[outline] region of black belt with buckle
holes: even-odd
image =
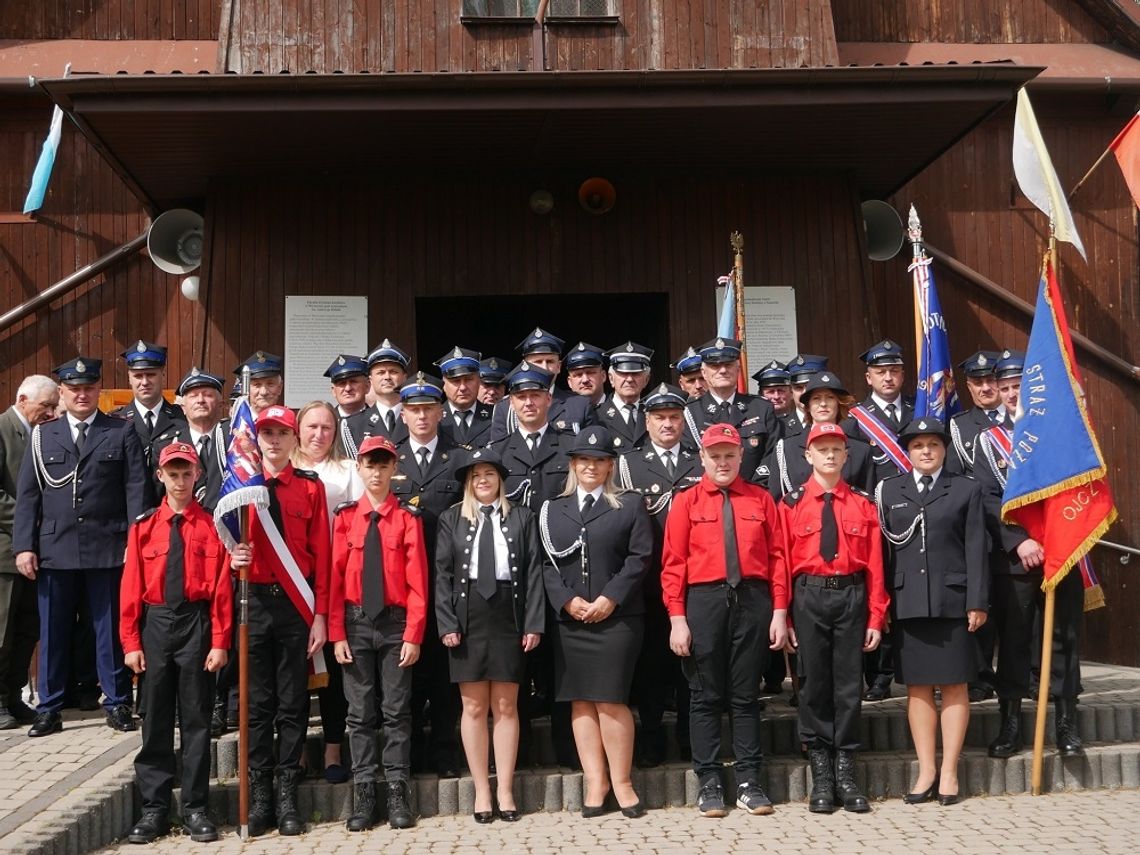
[[[825,575],[802,574],[803,584],[824,589],[836,590],[865,583],[863,570],[854,573],[835,575]]]
[[[287,596],[286,590],[278,583],[266,583],[248,582],[251,593],[258,595],[276,597]],[[305,580],[309,587],[313,589],[313,580],[310,578]]]

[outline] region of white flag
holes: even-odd
[[[1026,89],[1022,88],[1018,95],[1013,141],[1013,163],[1016,179],[1022,191],[1029,200],[1052,220],[1056,239],[1072,244],[1087,262],[1087,255],[1076,229],[1068,203],[1053,166],[1034,114]]]

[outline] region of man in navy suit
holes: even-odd
[[[98,410],[101,361],[81,356],[55,369],[65,416],[33,429],[18,480],[13,542],[18,571],[36,582],[40,623],[39,707],[28,736],[43,736],[62,730],[61,715],[76,604],[81,596],[87,599],[95,626],[97,668],[108,726],[120,731],[135,730],[130,708],[130,681],[118,636],[118,594],[129,523],[151,507],[153,492],[137,430],[127,421],[110,417]]]

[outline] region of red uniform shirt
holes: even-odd
[[[327,615],[331,558],[330,530],[324,485],[314,473],[296,469],[290,463],[278,475],[277,498],[281,508],[282,538],[304,577],[309,579],[315,595],[315,613]],[[255,508],[251,507],[249,529],[254,558],[249,571],[249,581],[258,584],[281,583],[287,574],[257,517]]]
[[[140,623],[144,605],[161,605],[165,603],[165,578],[173,513],[164,497],[160,507],[133,524],[128,532],[126,556],[120,591],[120,638],[125,654],[142,650]],[[184,511],[180,531],[184,544],[183,556],[184,596],[187,601],[209,601],[211,616],[211,648],[226,649],[230,647],[233,607],[232,588],[229,573],[229,558],[217,535],[212,519],[195,500]]]
[[[686,588],[693,584],[726,581],[726,563],[723,518],[723,493],[705,474],[697,485],[674,497],[666,522],[661,580],[664,603],[670,616],[685,616]],[[780,529],[780,520],[772,499],[767,491],[738,477],[729,487],[742,579],[756,578],[769,581],[774,609],[786,609],[788,603],[787,576],[784,560],[784,542]]]
[[[889,601],[885,588],[882,551],[882,539],[876,506],[872,500],[852,490],[842,479],[833,491],[833,505],[838,531],[838,551],[835,559],[829,563],[820,556],[820,538],[824,488],[811,476],[800,489],[791,493],[779,502],[788,568],[788,589],[792,590],[791,580],[798,574],[825,575],[843,575],[864,572],[869,615],[868,628],[882,630]]]
[[[379,527],[384,569],[384,595],[385,607],[393,606],[406,608],[406,624],[403,641],[421,645],[425,633],[428,583],[427,557],[421,518],[401,507],[395,495],[391,494],[376,510],[380,513]],[[346,641],[344,613],[346,601],[358,606],[362,604],[362,576],[364,560],[364,543],[373,507],[366,493],[353,505],[339,510],[334,519],[334,551],[329,616],[329,641]]]

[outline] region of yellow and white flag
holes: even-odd
[[[1074,223],[1072,214],[1043,139],[1026,89],[1022,88],[1018,95],[1013,141],[1013,163],[1016,179],[1024,195],[1052,220],[1056,239],[1072,244],[1087,262],[1087,255]]]

